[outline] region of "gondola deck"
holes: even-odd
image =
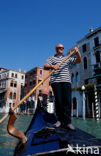
[[[62,128],[55,128],[52,126],[55,121],[55,119],[53,115],[46,112],[39,108],[37,108],[36,112],[25,134],[27,135],[28,140],[26,144],[22,144],[20,141],[16,148],[14,154],[14,156],[29,156],[53,155],[57,155],[62,153],[63,155],[67,155],[68,153],[68,145],[75,148],[78,144],[79,147],[89,147],[87,146],[94,147],[99,147],[99,154],[101,154],[101,140],[77,128],[76,127],[76,131],[67,130]]]

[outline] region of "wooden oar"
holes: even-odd
[[[31,94],[42,84],[43,84],[43,82],[49,78],[55,71],[54,69],[49,73],[49,75],[45,77],[47,78],[45,78],[41,81],[28,93],[16,106],[12,107],[13,112],[18,106],[19,106],[29,97],[30,97]],[[76,52],[74,51],[72,51],[59,65],[59,67],[68,59]],[[5,116],[0,119],[0,123],[1,123],[8,117],[9,113],[8,112]]]

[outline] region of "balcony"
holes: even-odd
[[[0,91],[2,89],[6,89],[8,87],[5,85],[1,85],[0,87]]]
[[[0,99],[0,103],[3,102],[4,102],[8,99],[6,98],[2,98],[4,99]]]
[[[95,74],[101,74],[101,62],[98,63],[94,65],[94,70]]]
[[[7,91],[7,89],[1,89],[0,87],[0,93],[3,93]]]
[[[94,51],[99,50],[101,51],[101,44],[96,45],[98,46],[93,47]]]
[[[98,63],[94,65],[94,70],[99,69],[101,69],[101,62]]]

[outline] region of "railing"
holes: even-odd
[[[99,45],[93,47],[94,50],[97,50],[101,48],[101,44],[97,44]]]
[[[8,87],[6,85],[2,85],[1,87],[0,85],[0,89],[4,89]]]
[[[6,92],[7,90],[7,88],[0,88],[0,93]]]
[[[7,100],[7,98],[2,98],[4,99],[0,99],[0,102],[3,102]]]
[[[94,70],[99,69],[101,69],[101,62],[98,63],[94,65]]]

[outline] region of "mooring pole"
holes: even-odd
[[[98,102],[97,89],[96,84],[94,85],[94,89],[95,101],[95,109],[96,119],[98,122],[99,118],[99,106]]]
[[[94,103],[92,103],[92,118],[94,118]]]
[[[72,102],[71,113],[72,118],[73,116],[73,104]]]
[[[78,119],[78,101],[76,104],[76,116]]]
[[[83,84],[82,88],[83,94],[83,120],[85,120],[85,86]]]
[[[101,117],[100,110],[100,103],[99,106],[99,119]]]

